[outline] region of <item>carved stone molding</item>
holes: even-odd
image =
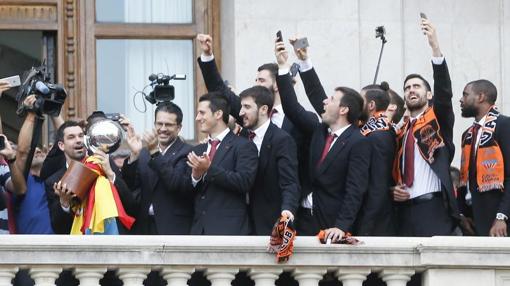
[[[77,71],[78,54],[76,52],[77,43],[78,39],[77,34],[78,29],[77,28],[78,23],[77,16],[77,7],[76,0],[66,0],[63,2],[64,16],[63,30],[64,34],[64,53],[65,51],[64,60],[64,84],[68,93],[67,106],[66,114],[69,119],[77,116],[76,104],[77,100],[76,87],[77,85],[76,80],[78,77],[76,73]]]
[[[29,23],[38,22],[57,23],[57,7],[54,5],[0,5],[0,22],[16,22],[21,23],[25,22]]]

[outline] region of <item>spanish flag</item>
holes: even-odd
[[[119,233],[116,218],[128,229],[131,229],[135,219],[127,214],[124,209],[117,190],[115,186],[106,178],[104,173],[99,164],[98,160],[94,156],[90,156],[85,160],[84,165],[99,174],[88,195],[88,198],[81,202],[74,210],[75,215],[71,231],[71,234],[77,235],[90,234],[114,235]]]

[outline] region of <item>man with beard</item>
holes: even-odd
[[[353,231],[355,221],[361,206],[362,200],[368,186],[368,180],[367,175],[369,171],[370,146],[368,141],[361,134],[357,125],[363,106],[363,98],[354,90],[347,87],[337,87],[333,95],[323,101],[322,124],[314,114],[308,117],[304,109],[299,103],[292,85],[291,78],[289,73],[288,56],[284,43],[276,41],[275,53],[279,68],[277,82],[281,97],[284,110],[290,119],[311,141],[309,157],[310,163],[309,172],[310,182],[302,187],[314,192],[309,198],[309,204],[313,206],[313,218],[318,226],[314,229],[308,229],[309,233],[316,233],[321,229],[325,230],[326,238],[336,243],[349,232]]]
[[[482,236],[507,236],[507,222],[510,211],[510,118],[501,114],[496,108],[497,90],[493,83],[487,80],[481,79],[470,82],[466,85],[460,100],[462,116],[467,118],[474,117],[476,121],[462,134],[461,184],[471,195],[472,212],[476,234]],[[463,219],[464,224],[470,220]]]
[[[270,235],[274,224],[280,215],[285,216],[293,220],[295,211],[297,207],[300,194],[297,166],[297,154],[296,145],[290,136],[270,121],[269,116],[273,103],[273,99],[269,90],[262,86],[255,86],[241,92],[240,96],[241,102],[240,116],[243,120],[243,127],[249,130],[249,138],[257,147],[259,154],[259,161],[256,179],[254,185],[249,194],[249,200],[251,215],[255,227],[254,234],[259,235]]]
[[[454,115],[451,101],[452,97],[451,82],[445,59],[441,52],[437,38],[436,30],[427,19],[421,19],[421,29],[427,37],[429,45],[432,50],[432,61],[434,80],[434,96],[429,84],[421,75],[411,74],[406,77],[404,84],[405,101],[410,116],[406,118],[404,124],[397,134],[397,151],[393,171],[394,178],[397,185],[392,188],[394,199],[398,206],[397,213],[397,233],[401,236],[420,236],[451,235],[454,230],[459,216],[449,169],[454,155],[453,135]]]
[[[131,152],[129,159],[125,163],[121,174],[131,190],[140,189],[140,207],[132,230],[132,234],[157,235],[189,235],[193,213],[193,204],[192,187],[189,183],[189,174],[186,162],[187,155],[191,150],[191,146],[183,142],[179,137],[182,126],[183,113],[179,107],[171,102],[159,104],[155,111],[154,129],[143,134],[143,141],[147,143],[147,148],[142,148],[142,138],[136,135],[133,128],[125,118],[120,120],[121,124],[127,125],[127,142]]]
[[[65,161],[65,165],[48,178],[45,181],[47,193],[54,193],[53,197],[49,201],[50,212],[53,229],[58,234],[69,234],[73,225],[74,215],[71,209],[71,199],[75,196],[72,190],[68,189],[66,185],[60,182],[68,167],[74,161],[82,162],[87,155],[87,151],[84,145],[84,132],[80,124],[74,121],[66,121],[61,125],[57,131],[56,142],[58,149],[64,153]],[[133,195],[122,178],[120,171],[116,166],[112,166],[111,160],[108,155],[99,150],[94,155],[103,171],[106,178],[113,183],[117,190],[121,201],[124,208],[128,214],[133,214],[136,207]],[[123,235],[128,231],[123,224],[117,222],[118,232]]]
[[[257,170],[258,161],[257,148],[254,143],[245,138],[234,135],[228,128],[229,105],[224,95],[217,92],[212,92],[201,96],[198,103],[196,120],[200,131],[208,135],[208,143],[200,144],[194,147],[192,152],[188,156],[188,165],[192,168],[191,183],[194,188],[195,198],[194,217],[191,229],[191,235],[247,235],[251,233],[248,205],[245,198],[253,186]]]

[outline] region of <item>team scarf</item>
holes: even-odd
[[[134,223],[134,219],[125,212],[116,187],[106,178],[104,173],[100,166],[97,157],[91,156],[84,161],[85,166],[99,174],[86,199],[82,201],[80,205],[73,207],[74,217],[73,224],[71,230],[71,234],[79,235],[88,234],[95,234],[114,235],[119,234],[116,217],[129,230]]]
[[[375,131],[384,131],[388,130],[392,127],[391,123],[384,114],[384,112],[380,112],[369,118],[369,120],[362,126],[360,131],[362,135],[367,136],[371,133]]]
[[[326,239],[326,234],[325,230],[320,230],[316,237],[319,239],[320,244],[332,244],[330,243],[337,244],[343,244],[356,245],[363,244],[363,242],[358,240],[349,233],[345,233],[343,237],[339,240],[335,242],[331,242]]]
[[[504,191],[504,159],[500,148],[494,137],[494,133],[496,129],[497,118],[501,115],[494,105],[486,115],[486,119],[484,125],[480,127],[481,134],[476,157],[476,181],[480,192],[497,189]],[[466,186],[469,179],[469,169],[471,149],[476,139],[472,135],[474,126],[471,126],[463,135],[462,142],[461,173],[460,182],[461,186]]]
[[[431,165],[434,161],[434,157],[435,151],[445,145],[444,141],[440,133],[440,127],[434,111],[432,107],[428,107],[422,115],[417,118],[413,128],[413,135],[418,145],[419,152],[423,159]],[[397,144],[398,156],[395,156],[393,167],[393,175],[394,179],[398,184],[402,184],[402,178],[403,172],[401,165],[404,149],[404,139],[410,126],[411,121],[409,117],[406,117],[403,127],[397,130]]]
[[[268,253],[276,253],[276,263],[284,263],[288,261],[293,253],[294,241],[296,236],[296,232],[292,226],[292,223],[289,218],[285,216],[281,216],[276,222],[274,226],[272,231],[268,248]]]

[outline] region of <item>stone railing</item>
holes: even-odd
[[[28,269],[36,286],[55,285],[55,280],[63,269],[70,269],[83,286],[97,285],[107,270],[116,270],[119,278],[127,286],[141,285],[150,270],[158,270],[169,286],[186,285],[193,271],[202,271],[213,286],[229,286],[238,271],[245,271],[257,286],[271,286],[283,271],[289,272],[300,285],[316,286],[326,273],[339,279],[344,286],[361,286],[368,274],[375,273],[389,286],[404,286],[414,273],[421,273],[423,286],[460,285],[490,286],[495,285],[510,285],[510,239],[503,238],[447,237],[419,238],[359,238],[365,243],[357,246],[341,245],[320,245],[315,237],[298,237],[295,242],[294,254],[288,263],[276,264],[274,255],[266,253],[268,237],[160,236],[8,236],[0,236],[0,286],[11,285],[11,280],[19,269]]]

